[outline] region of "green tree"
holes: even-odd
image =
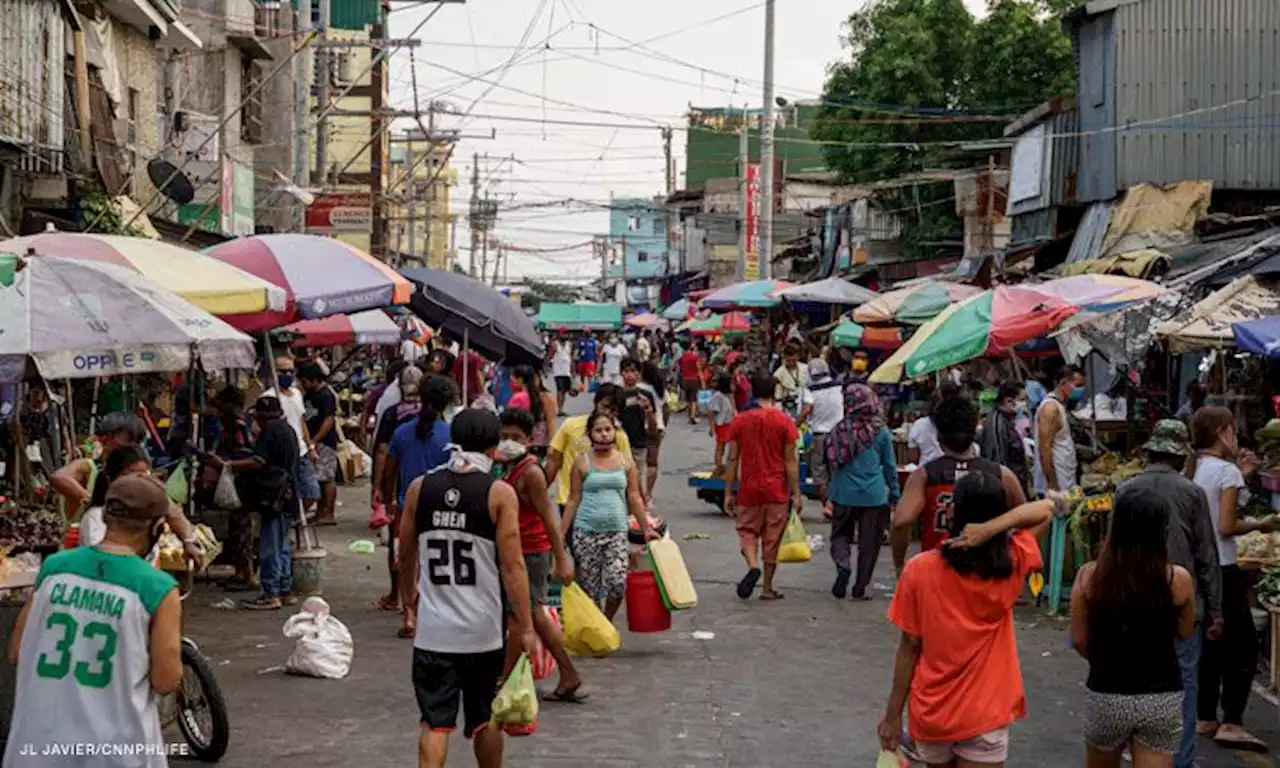
[[[835,143],[826,147],[827,163],[848,184],[890,179],[925,169],[972,166],[978,159],[958,148],[962,142],[999,137],[1007,120],[1051,96],[1071,91],[1075,79],[1070,45],[1058,18],[1072,0],[992,0],[986,17],[976,22],[961,0],[873,0],[848,18],[845,41],[850,57],[831,65],[823,96],[824,104],[811,131],[812,138]],[[901,244],[908,256],[921,256],[936,252],[933,242],[958,239],[963,229],[948,202],[953,192],[946,184],[924,184],[881,196],[888,208],[899,211],[905,225]]]

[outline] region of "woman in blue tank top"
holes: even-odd
[[[572,469],[570,498],[562,520],[562,528],[569,540],[576,562],[575,578],[592,600],[601,601],[606,615],[611,621],[623,601],[628,566],[628,514],[634,516],[650,538],[656,538],[656,533],[648,528],[637,469],[631,459],[614,448],[615,423],[611,414],[597,410],[588,419],[588,436],[593,450],[584,453]]]

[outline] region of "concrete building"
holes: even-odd
[[[613,249],[614,257],[608,276],[623,286],[618,300],[624,304],[651,306],[657,301],[659,286],[673,268],[667,233],[667,217],[663,198],[612,199],[610,214],[610,245]]]
[[[425,266],[442,269],[448,268],[457,260],[456,244],[453,232],[455,217],[450,208],[451,191],[457,182],[457,171],[450,166],[451,146],[427,141],[419,129],[413,129],[393,144],[390,150],[391,164],[390,176],[393,202],[388,206],[391,225],[391,250],[398,255],[402,266]]]

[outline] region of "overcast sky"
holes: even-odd
[[[463,138],[452,157],[459,179],[450,208],[464,214],[470,197],[473,152],[491,156],[480,162],[482,186],[505,207],[547,203],[568,198],[605,203],[612,197],[648,197],[665,191],[660,126],[675,126],[673,153],[677,160],[677,188],[683,187],[685,114],[690,105],[706,107],[762,103],[764,9],[762,0],[648,0],[642,3],[614,0],[469,0],[464,4],[446,4],[414,35],[423,42],[414,52],[419,106],[440,98],[470,117],[441,120],[469,136],[486,137],[496,130],[496,139]],[[557,207],[527,208],[500,212],[496,236],[509,243],[535,249],[567,249],[556,253],[511,255],[510,277],[579,278],[600,274],[588,242],[594,234],[608,234],[608,211]],[[827,65],[847,55],[841,47],[842,23],[863,0],[777,0],[775,76],[777,94],[795,100],[819,98]],[[415,106],[409,54],[399,51],[390,65],[392,100],[400,108]],[[390,36],[407,37],[435,6],[423,5],[393,12]],[[466,267],[470,234],[463,219],[456,228],[459,258]],[[554,124],[550,121],[609,123],[592,127]],[[964,0],[971,10],[980,12],[985,0]],[[518,118],[499,121],[482,115]]]

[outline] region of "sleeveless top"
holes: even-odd
[[[1066,490],[1076,485],[1077,457],[1074,444],[1067,421],[1067,408],[1055,394],[1049,394],[1037,408],[1032,430],[1038,441],[1038,426],[1041,412],[1046,408],[1056,408],[1060,410],[1062,423],[1052,440],[1051,455],[1054,468],[1061,490]],[[1035,456],[1034,490],[1041,493],[1047,491],[1047,481],[1044,473],[1038,444]]]
[[[418,540],[419,580],[418,619],[414,645],[419,649],[443,653],[481,653],[499,649],[504,645],[503,598],[496,542],[496,524],[490,515],[488,499],[491,487],[496,480],[489,475],[478,471],[459,473],[452,471],[446,465],[424,475],[415,512],[415,528]]]
[[[1131,695],[1175,692],[1183,689],[1175,642],[1179,611],[1170,598],[1164,605],[1149,601],[1128,607],[1121,615],[1100,612],[1090,617],[1088,689],[1097,693]]]
[[[517,492],[519,504],[519,526],[523,554],[545,553],[551,551],[551,544],[545,522],[538,510]],[[521,476],[532,468],[542,471],[537,459],[533,456],[527,456],[508,473],[506,480],[514,487]]]
[[[3,764],[11,767],[42,766],[53,764],[104,765],[154,768],[167,765],[156,700],[150,685],[150,623],[157,607],[177,585],[172,577],[133,555],[109,553],[92,547],[79,547],[54,554],[44,560],[31,601],[16,676],[17,694]],[[104,744],[129,746],[129,752],[93,759],[66,752],[63,757],[42,756],[42,750]]]
[[[921,530],[922,552],[938,547],[949,537],[954,507],[953,497],[956,483],[969,472],[979,471],[991,474],[998,478],[1002,477],[1001,466],[983,458],[958,459],[946,454],[925,464],[926,481],[925,494],[925,506],[921,519]]]
[[[594,469],[594,457],[587,455],[588,468],[583,479],[581,503],[574,519],[574,526],[588,533],[614,533],[627,531],[627,466],[625,456],[622,466],[613,470]]]

